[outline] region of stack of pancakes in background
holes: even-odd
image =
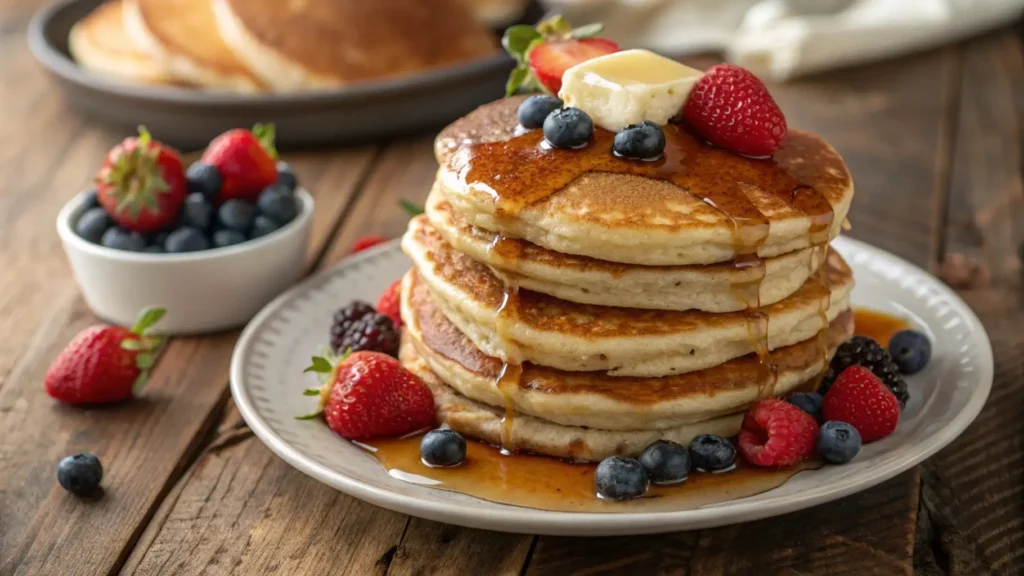
[[[408,74],[492,55],[498,47],[490,26],[503,26],[521,15],[527,0],[254,0],[109,0],[72,28],[68,50],[80,65],[98,74],[128,82],[147,84],[176,84],[211,90],[245,92],[276,91],[299,91]]]
[[[839,232],[853,196],[852,182],[842,159],[824,140],[795,130],[771,160],[754,160],[707,146],[676,126],[667,127],[668,144],[663,162],[626,161],[611,156],[608,132],[597,131],[594,142],[582,151],[545,148],[540,130],[524,131],[515,118],[521,98],[510,98],[484,106],[442,131],[434,149],[441,166],[423,214],[412,220],[402,244],[415,266],[402,280],[403,364],[421,376],[434,392],[440,420],[462,434],[512,450],[523,450],[583,461],[597,461],[611,455],[636,455],[656,439],[688,443],[697,434],[735,435],[748,406],[758,399],[813,388],[837,346],[852,335],[854,318],[848,301],[853,284],[850,268],[827,245]]]

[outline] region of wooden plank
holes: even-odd
[[[932,555],[924,555],[923,565],[942,568],[950,576],[973,574],[1024,574],[1024,422],[1020,417],[1024,410],[1024,344],[1019,248],[1024,237],[1024,177],[1021,164],[1024,129],[1024,66],[1020,36],[1008,31],[968,43],[963,49],[962,105],[953,165],[945,251],[962,254],[983,264],[991,280],[961,293],[980,316],[992,341],[997,366],[992,394],[981,414],[962,436],[923,465],[923,500],[929,521]]]
[[[678,532],[660,535],[595,538],[543,537],[539,538],[526,572],[527,576],[558,576],[567,574],[606,575],[614,574],[657,575],[687,575],[699,538],[698,532]]]
[[[468,529],[452,525],[413,518],[392,561],[388,576],[409,576],[427,574],[441,576],[464,576],[469,574],[492,575],[519,575],[522,571],[534,538],[526,535],[500,533],[482,530]]]
[[[0,472],[0,573],[105,573],[118,568],[163,498],[194,457],[217,418],[227,398],[228,365],[237,333],[172,340],[155,370],[145,398],[112,408],[84,410],[59,406],[46,396],[40,384],[51,359],[76,332],[94,321],[69,279],[53,290],[59,294],[57,311],[46,312],[30,347],[19,359],[0,395]],[[301,167],[327,162],[326,154],[296,158],[300,176],[312,189],[318,201],[310,254],[321,254],[374,155],[373,149],[358,149],[336,156],[331,167],[306,179]],[[95,452],[104,462],[106,495],[96,503],[77,500],[54,485],[54,465],[61,456],[83,450]],[[30,226],[35,212],[20,216]],[[103,156],[104,149],[96,149],[92,162]],[[36,227],[51,229],[48,216],[46,223],[35,223]],[[79,169],[92,171],[92,163],[82,163]]]

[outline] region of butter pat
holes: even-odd
[[[630,124],[648,121],[663,125],[680,112],[693,87],[703,72],[646,50],[626,50],[585,61],[567,70],[564,74],[559,96],[567,106],[579,108],[588,114],[597,126],[616,133]]]

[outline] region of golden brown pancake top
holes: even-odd
[[[476,20],[473,13],[459,0],[227,0],[232,10],[250,34],[263,44],[314,73],[336,78],[341,82],[350,82],[416,71],[432,67],[456,63],[488,55],[496,50],[497,45],[491,33]]]
[[[525,363],[519,383],[519,388],[552,394],[594,393],[628,404],[651,404],[694,395],[709,395],[748,388],[760,381],[762,374],[758,356],[751,354],[708,369],[660,378],[616,377],[600,372],[571,372]],[[413,270],[412,292],[409,296],[415,322],[422,336],[423,344],[433,352],[459,364],[475,374],[490,379],[496,379],[502,367],[502,362],[479,351],[467,337],[435,306],[429,289]],[[780,372],[803,371],[821,360],[822,350],[816,337],[800,343],[771,352],[771,360]],[[829,325],[829,353],[853,334],[853,312],[847,309]]]

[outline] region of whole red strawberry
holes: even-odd
[[[98,201],[114,221],[128,229],[140,232],[154,231],[168,226],[174,221],[187,194],[187,185],[181,159],[177,151],[154,140],[144,127],[139,127],[139,137],[129,137],[109,151],[95,177]]]
[[[518,63],[506,86],[506,95],[512,95],[522,88],[529,90],[545,90],[556,95],[561,87],[563,74],[570,68],[584,61],[619,51],[619,47],[614,41],[593,37],[603,29],[602,24],[592,24],[573,29],[569,23],[560,15],[540,21],[536,26],[520,25],[509,27],[503,36],[502,43],[505,49]]]
[[[358,253],[365,250],[388,241],[388,238],[381,236],[370,235],[359,238],[353,245],[351,251],[352,254]]]
[[[384,314],[391,318],[396,328],[401,328],[403,324],[400,310],[401,306],[400,302],[401,296],[402,280],[397,280],[388,287],[383,293],[378,301],[376,308],[377,312]]]
[[[329,356],[313,358],[313,364],[305,371],[318,373],[324,387],[305,391],[307,395],[319,395],[321,411],[300,418],[307,419],[323,415],[328,427],[344,438],[356,440],[400,436],[432,426],[436,417],[432,393],[419,377],[404,368],[396,359],[380,352],[356,352],[341,358]]]
[[[857,429],[863,442],[868,443],[886,437],[894,431],[899,423],[900,413],[899,401],[889,388],[873,373],[865,367],[855,365],[844,370],[836,379],[825,396],[822,409],[825,420],[845,422]]]
[[[780,146],[788,131],[785,117],[763,83],[747,69],[731,64],[721,64],[708,69],[694,86],[683,110],[683,117],[696,133],[715,145],[751,157],[768,157]]]
[[[817,422],[809,414],[793,405],[778,399],[760,400],[745,416],[738,440],[739,451],[748,461],[757,466],[768,467],[787,466],[799,462],[813,453],[819,429]]]
[[[98,325],[86,329],[78,334],[57,357],[48,369],[44,380],[46,392],[57,400],[72,404],[104,404],[122,401],[130,398],[143,387],[163,339],[150,334],[150,329],[166,312],[159,308],[149,308],[142,311],[136,323],[131,329],[115,326]]]
[[[274,126],[266,124],[257,124],[252,130],[236,129],[228,131],[211,141],[200,160],[216,167],[222,178],[222,185],[220,193],[217,197],[218,202],[224,202],[231,199],[254,201],[263,189],[277,181],[277,153],[274,147]]]

